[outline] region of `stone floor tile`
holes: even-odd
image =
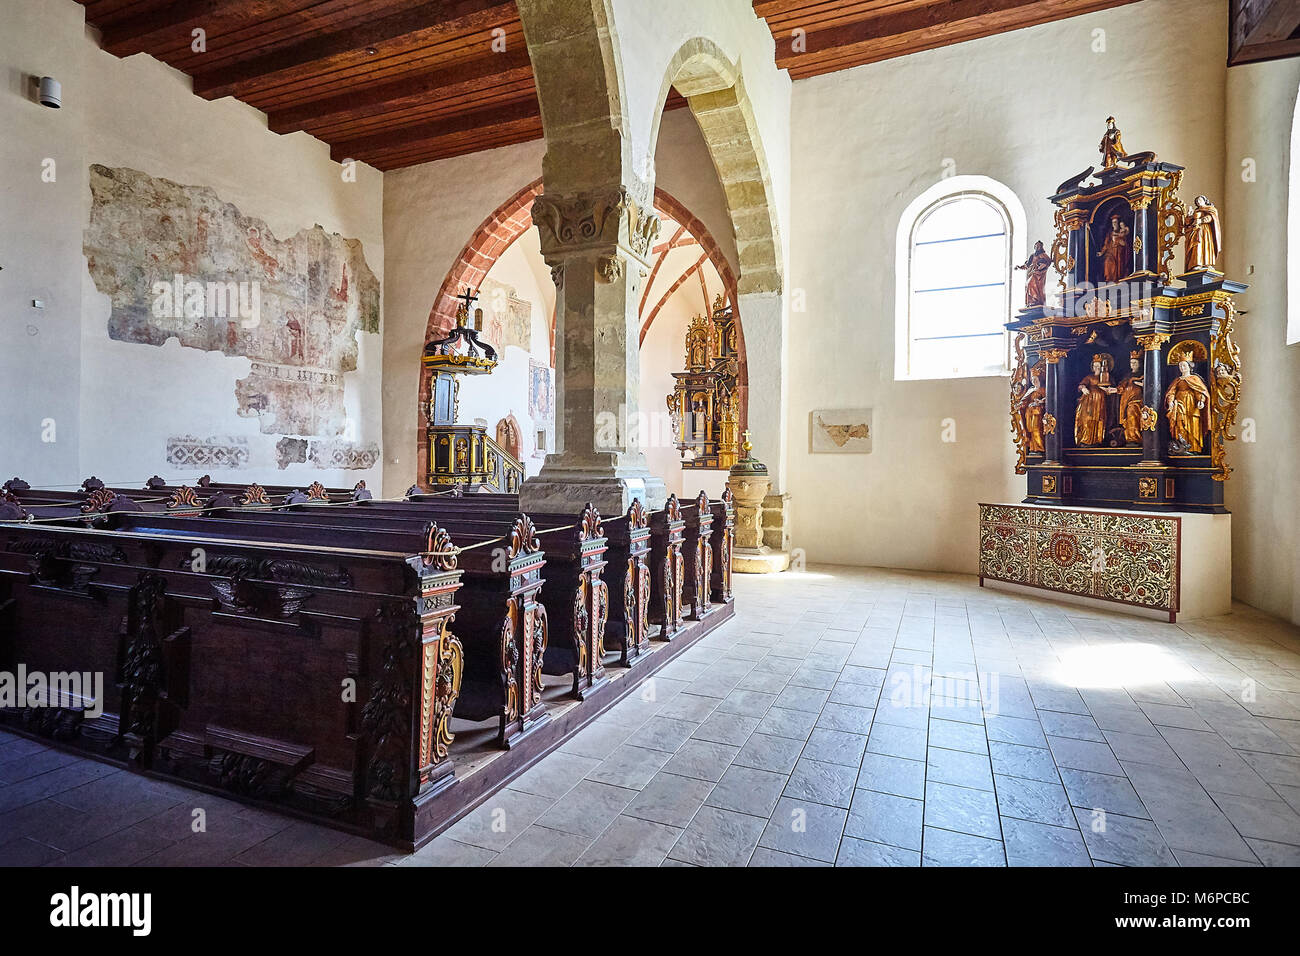
[[[795,854],[832,864],[836,859],[848,812],[842,808],[784,797],[779,801],[759,841],[762,847]]]
[[[659,866],[684,831],[670,826],[624,815],[618,817],[576,860],[576,866]]]
[[[784,795],[792,800],[814,802],[847,809],[851,803],[858,771],[853,767],[810,759],[805,757],[796,764],[785,788]]]
[[[1008,866],[1062,867],[1091,866],[1092,862],[1081,834],[1072,817],[1066,826],[1049,825],[1024,819],[1014,819],[1003,816],[1003,835]]]
[[[788,779],[785,775],[733,764],[725,772],[705,802],[706,806],[716,807],[762,817],[770,816]]]
[[[842,840],[835,866],[881,867],[888,866],[919,867],[921,863],[920,851],[862,840],[846,836]]]
[[[1001,867],[1008,865],[1002,841],[932,827],[927,825],[924,832],[924,844],[922,855],[922,866]]]
[[[923,801],[869,790],[855,790],[845,829],[845,835],[860,839],[919,851],[921,846],[924,806]]]
[[[704,806],[697,814],[678,839],[668,854],[669,858],[682,862],[705,866],[741,866],[746,865],[766,826],[766,819],[724,809]]]

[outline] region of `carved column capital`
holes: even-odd
[[[631,258],[644,268],[654,241],[659,235],[661,224],[650,205],[639,203],[625,185],[560,196],[544,193],[533,202],[532,217],[539,231],[541,251],[545,260],[554,269],[570,259],[580,257],[595,260],[598,278],[610,283],[623,275],[622,258]]]
[[[1150,333],[1135,336],[1138,343],[1142,346],[1144,350],[1151,351],[1159,350],[1170,338],[1170,334],[1166,333]]]
[[[1040,354],[1045,361],[1050,365],[1056,365],[1069,354],[1069,350],[1060,348],[1050,348],[1041,350]]]

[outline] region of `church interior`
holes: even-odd
[[[0,0],[0,314],[3,318],[0,489],[0,866],[1288,867],[1300,865],[1300,377],[1300,203],[1300,2],[1265,0]]]

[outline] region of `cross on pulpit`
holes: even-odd
[[[455,298],[462,301],[464,305],[464,316],[466,321],[468,321],[473,304],[479,296],[472,288],[466,287],[464,292]]]

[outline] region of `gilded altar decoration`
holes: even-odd
[[[1092,373],[1084,377],[1078,384],[1079,397],[1077,401],[1074,432],[1076,444],[1086,446],[1101,445],[1105,439],[1106,425],[1106,396],[1118,392],[1110,380],[1109,374],[1113,361],[1109,354],[1099,353],[1092,357]]]
[[[1013,422],[1018,432],[1018,444],[1022,450],[1022,456],[1030,454],[1041,454],[1045,452],[1044,435],[1044,420],[1046,393],[1043,387],[1043,367],[1041,363],[1029,371],[1030,385],[1024,390],[1014,408]],[[1022,460],[1021,469],[1016,473],[1024,473]]]
[[[1241,386],[1240,350],[1232,338],[1236,313],[1232,303],[1227,302],[1227,315],[1218,335],[1212,339],[1209,359],[1212,372],[1211,437],[1211,465],[1217,470],[1213,477],[1216,481],[1226,481],[1232,469],[1226,463],[1225,441],[1237,439],[1234,431]]]
[[[1135,350],[1130,353],[1130,374],[1121,382],[1118,392],[1118,417],[1126,445],[1141,445],[1143,425],[1143,397],[1144,393],[1142,367],[1142,352]]]
[[[1220,211],[1203,195],[1188,205],[1178,196],[1185,168],[1157,158],[1153,151],[1128,152],[1112,116],[1099,145],[1102,162],[1064,180],[1052,197],[1056,233],[1048,256],[1061,275],[1061,294],[1050,303],[1036,303],[1037,289],[1007,327],[1018,346],[1009,387],[1009,409],[1017,453],[1015,471],[1026,476],[1026,503],[1067,504],[1109,509],[1131,501],[1141,508],[1225,512],[1223,483],[1231,472],[1224,447],[1232,439],[1243,379],[1235,337],[1234,297],[1247,287],[1216,270],[1223,253]],[[1174,257],[1184,245],[1186,271],[1175,276]],[[1041,399],[1042,457],[1033,430]],[[1028,372],[1042,366],[1041,384]]]
[[[1179,607],[1180,520],[1176,517],[1108,511],[1039,508],[984,504],[980,505],[980,577],[1175,613]]]
[[[1202,452],[1205,434],[1209,429],[1209,390],[1202,379],[1192,371],[1190,352],[1177,353],[1179,376],[1169,387],[1166,394],[1169,433],[1175,449],[1198,454]]]
[[[1185,241],[1185,271],[1189,273],[1196,271],[1213,270],[1220,255],[1222,244],[1222,228],[1217,208],[1205,195],[1197,196],[1192,206],[1185,215],[1183,233]]]
[[[720,294],[708,319],[699,315],[692,320],[685,337],[685,371],[672,373],[677,383],[666,401],[683,467],[697,469],[729,469],[736,460],[742,414],[739,377],[738,332],[733,311]]]
[[[1025,297],[1026,306],[1043,305],[1046,301],[1045,283],[1048,270],[1052,264],[1052,256],[1046,252],[1042,241],[1037,241],[1033,252],[1024,263],[1014,268],[1027,271]]]

